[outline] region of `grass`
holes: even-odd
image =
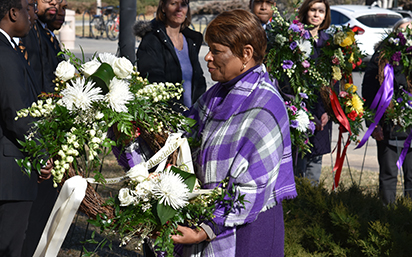
[[[353,169],[349,169],[344,167],[341,173],[340,182],[347,187],[353,184],[357,185],[365,192],[377,193],[379,189],[379,173],[375,171],[370,171],[366,170],[362,171]],[[320,180],[324,182],[327,190],[331,191],[333,185],[334,175],[332,172],[332,168],[328,166],[323,166]],[[403,180],[401,175],[398,175],[397,192],[397,196],[399,197],[403,195]]]

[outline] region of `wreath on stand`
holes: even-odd
[[[380,44],[380,52],[378,65],[379,69],[379,81],[381,85],[372,103],[370,108],[374,110],[373,122],[366,133],[360,144],[361,147],[368,139],[376,126],[384,115],[387,122],[393,123],[395,125],[394,129],[410,133],[405,141],[403,149],[397,162],[398,169],[401,169],[404,160],[408,149],[412,140],[412,134],[408,131],[412,126],[412,101],[412,46],[412,30],[408,27],[405,29],[391,32]],[[394,81],[395,69],[406,77],[406,84],[396,89],[394,87]]]
[[[364,99],[360,97],[357,91],[357,86],[353,84],[352,73],[355,68],[362,65],[362,59],[364,56],[357,45],[355,38],[355,32],[352,31],[349,26],[345,27],[337,27],[333,25],[326,31],[330,37],[322,48],[322,52],[319,58],[319,64],[317,68],[324,78],[331,83],[326,84],[320,88],[321,97],[327,112],[332,121],[339,125],[339,134],[337,146],[337,155],[335,165],[333,169],[335,176],[333,187],[334,190],[339,184],[340,176],[347,148],[351,141],[358,144],[359,140],[358,137],[363,128],[363,123],[365,119],[369,119],[371,114],[368,110],[364,108]],[[343,144],[343,134],[348,132],[348,139]]]

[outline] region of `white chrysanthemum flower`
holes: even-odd
[[[91,106],[92,102],[101,100],[104,96],[100,95],[102,89],[93,87],[95,83],[93,83],[90,81],[85,85],[85,78],[77,78],[73,85],[67,85],[67,88],[61,92],[62,96],[62,100],[63,104],[67,109],[72,110],[76,107],[83,110],[88,110]]]
[[[297,130],[301,132],[306,132],[308,127],[310,123],[309,117],[305,111],[303,110],[299,110],[297,113],[297,115],[296,120],[298,121],[298,125]]]
[[[309,57],[312,51],[312,45],[309,40],[301,40],[297,42],[299,49],[303,52],[304,56],[304,59],[310,58]]]
[[[120,80],[116,78],[113,78],[110,83],[109,88],[109,92],[106,94],[105,99],[109,104],[112,109],[117,112],[127,112],[128,110],[126,106],[125,105],[130,101],[134,99],[134,95],[130,92],[128,83],[126,81]]]
[[[172,208],[176,210],[183,207],[188,204],[188,197],[189,189],[183,181],[182,177],[170,171],[165,171],[162,173],[160,173],[160,179],[157,184],[157,188],[153,190],[154,194],[160,199],[159,203],[171,206]]]
[[[99,58],[102,63],[107,63],[111,66],[113,66],[114,63],[117,58],[116,56],[110,53],[104,52],[106,53],[99,53]]]

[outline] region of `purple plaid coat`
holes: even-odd
[[[216,219],[208,223],[217,236],[213,241],[191,246],[184,246],[184,256],[235,256],[236,250],[236,227],[251,224],[258,219],[258,215],[279,204],[284,199],[297,197],[293,173],[290,136],[288,116],[283,100],[271,81],[264,65],[255,67],[229,82],[225,83],[218,83],[206,92],[196,103],[192,108],[188,116],[196,120],[198,125],[197,138],[201,140],[201,145],[194,158],[194,162],[198,164],[197,177],[202,183],[202,188],[215,188],[224,178],[229,177],[229,186],[233,183],[236,196],[245,195],[245,208],[219,206],[215,212]],[[283,225],[283,219],[279,221]]]

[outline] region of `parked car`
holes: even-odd
[[[412,11],[400,9],[398,8],[393,8],[390,10],[392,10],[400,14],[405,18],[411,18],[412,20]]]
[[[394,11],[377,7],[358,5],[336,5],[331,7],[331,16],[332,24],[335,25],[349,26],[353,31],[358,33],[355,37],[359,45],[360,50],[364,52],[367,56],[364,61],[368,61],[373,54],[375,45],[383,39],[391,30],[394,24],[399,20],[403,18],[402,15]]]

